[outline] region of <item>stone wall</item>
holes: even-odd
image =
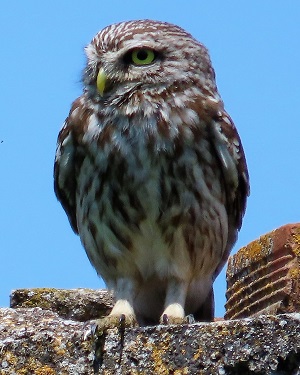
[[[112,330],[101,340],[96,341],[92,334],[92,326],[90,322],[82,322],[63,318],[54,312],[36,307],[32,308],[0,308],[0,374],[35,374],[39,375],[70,374],[184,374],[210,374],[231,375],[236,374],[295,375],[300,373],[300,314],[290,314],[274,316],[266,316],[237,320],[174,326],[159,326],[129,329],[124,332]]]

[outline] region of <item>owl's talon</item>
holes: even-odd
[[[98,325],[97,326],[97,321],[95,321],[91,324],[90,333],[91,331],[91,335],[93,338],[96,334]]]
[[[170,324],[169,323],[169,319],[167,314],[163,314],[162,319],[162,323],[166,325]]]
[[[183,324],[187,323],[187,322],[186,318],[183,318],[174,316],[170,316],[166,314],[163,314],[160,323],[166,325],[174,325]]]
[[[194,324],[196,322],[195,318],[193,314],[190,314],[186,316],[185,319],[186,323],[189,324]]]

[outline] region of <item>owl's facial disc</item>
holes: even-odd
[[[148,48],[136,48],[127,52],[122,58],[123,64],[127,66],[131,65],[137,67],[143,67],[151,65],[157,58],[158,55],[156,51]],[[108,75],[102,66],[98,72],[96,81],[98,92],[102,98],[106,92],[112,87],[112,82],[109,78],[109,73]]]
[[[143,83],[142,75],[140,69],[146,69],[155,63],[159,58],[158,52],[150,48],[144,47],[139,47],[131,49],[124,54],[121,53],[113,57],[116,59],[108,59],[108,64],[104,67],[100,67],[97,75],[96,82],[97,90],[101,97],[108,93],[112,87],[121,83],[128,85],[133,84],[136,86],[137,80],[139,84]],[[140,70],[134,74],[128,73],[131,68]],[[128,78],[125,78],[126,74]],[[145,70],[143,74],[145,75]]]

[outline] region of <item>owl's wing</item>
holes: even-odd
[[[204,120],[207,125],[207,131],[213,148],[217,156],[224,180],[224,184],[226,188],[226,207],[228,215],[238,230],[240,229],[246,206],[246,201],[249,194],[249,176],[244,152],[240,138],[232,120],[225,110],[221,101],[207,99],[202,101],[200,106],[201,110],[200,117]]]
[[[66,119],[62,128],[58,136],[54,168],[54,189],[57,197],[67,214],[71,226],[75,233],[78,233],[76,214],[76,167],[78,160],[76,141],[76,118],[74,115],[78,113],[80,103],[78,98],[73,104],[68,118]]]
[[[246,207],[246,202],[250,192],[248,171],[244,152],[240,138],[234,124],[229,116],[224,109],[222,102],[212,101],[207,99],[204,104],[204,110],[212,144],[220,164],[224,180],[226,192],[226,208],[228,216],[228,223],[229,229],[227,246],[225,250],[222,258],[215,272],[215,278],[223,267],[236,240],[238,231],[241,227]]]

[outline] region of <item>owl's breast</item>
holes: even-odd
[[[94,133],[86,135],[81,150],[82,162],[77,175],[76,210],[79,233],[91,262],[104,279],[108,280],[122,274],[148,279],[156,275],[160,279],[170,276],[192,279],[195,274],[212,272],[225,246],[227,238],[227,219],[222,190],[221,175],[205,154],[210,146],[207,141],[200,142],[195,148],[190,142],[182,144],[180,153],[170,141],[166,142],[163,147],[152,148],[150,133],[137,129],[119,134],[113,129],[108,133],[108,129],[101,133],[98,128],[98,137]],[[104,137],[111,140],[105,142]]]

